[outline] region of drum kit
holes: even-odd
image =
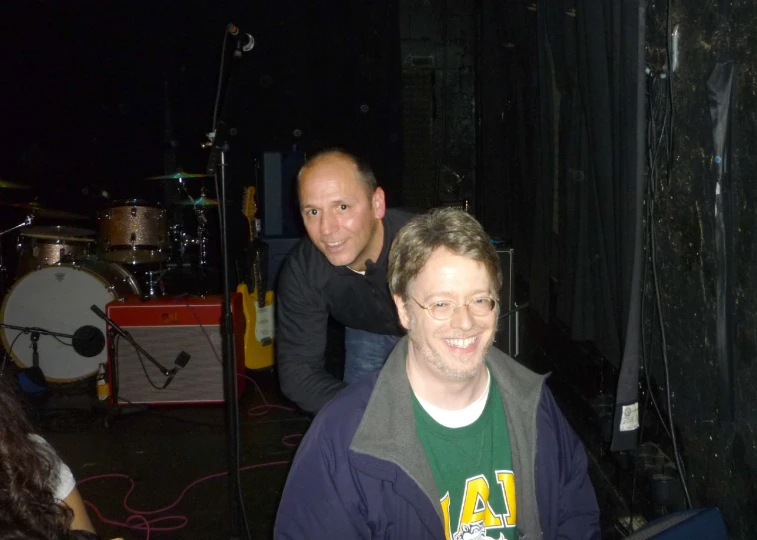
[[[202,186],[195,194],[187,179],[206,178],[205,174],[176,173],[147,178],[176,184],[181,200],[169,205],[143,199],[125,199],[102,202],[97,211],[97,230],[64,224],[44,225],[36,221],[64,223],[89,219],[86,215],[47,207],[37,202],[10,202],[2,195],[9,190],[21,190],[29,186],[0,180],[0,230],[10,216],[25,216],[22,221],[0,232],[0,242],[7,243],[9,238],[15,241],[17,263],[13,271],[9,272],[0,246],[0,292],[4,298],[0,312],[0,338],[9,357],[21,368],[39,368],[48,382],[72,382],[95,375],[100,364],[107,362],[107,352],[103,346],[90,346],[94,343],[104,343],[105,322],[92,311],[92,305],[105,311],[105,304],[136,294],[145,299],[166,295],[166,276],[183,274],[185,279],[176,283],[193,283],[195,290],[180,290],[174,285],[171,295],[188,294],[201,295],[215,292],[207,277],[215,268],[213,228],[218,202],[207,196]],[[190,208],[197,222],[196,233],[190,230],[176,217]],[[91,343],[82,342],[81,336],[87,336]]]

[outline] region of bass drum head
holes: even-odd
[[[15,283],[3,302],[0,319],[6,324],[27,328],[35,327],[54,332],[72,335],[81,327],[89,325],[99,329],[105,335],[106,323],[90,309],[94,304],[104,311],[106,304],[126,294],[140,294],[139,288],[131,275],[120,266],[99,262],[87,262],[82,265],[63,265],[43,268],[26,275]],[[85,357],[78,354],[70,344],[72,338],[57,338],[41,334],[38,342],[39,366],[49,382],[71,382],[95,375],[100,363],[107,363],[107,347],[94,357]],[[24,368],[33,366],[33,352],[30,333],[25,334],[21,331],[3,328],[1,334],[5,348],[19,367]]]

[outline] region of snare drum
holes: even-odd
[[[100,239],[106,261],[124,264],[140,264],[162,262],[169,258],[169,243],[166,210],[159,204],[136,199],[131,200],[118,201],[101,211],[99,216],[100,228]]]
[[[49,331],[72,335],[82,326],[92,326],[100,330],[105,337],[106,323],[90,309],[94,304],[104,311],[106,304],[127,294],[140,294],[140,288],[131,273],[116,264],[94,261],[85,261],[81,264],[50,266],[32,272],[19,279],[10,290],[3,303],[0,318],[6,324],[27,328],[38,327]],[[81,356],[69,344],[72,339],[40,335],[38,343],[39,365],[46,378],[52,382],[69,382],[95,375],[100,363],[107,363],[107,347],[94,357]],[[20,367],[33,367],[33,351],[30,341],[30,335],[17,330],[2,328],[0,335],[6,350]]]
[[[34,227],[27,227],[21,230],[17,247],[19,252],[19,263],[17,269],[16,277],[19,278],[42,267],[73,262],[81,258],[87,257],[94,245],[95,231],[87,229],[61,226],[36,226]]]

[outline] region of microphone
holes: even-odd
[[[235,51],[235,55],[241,55],[240,48],[242,52],[248,52],[254,48],[255,41],[252,35],[248,33],[242,33],[238,27],[232,23],[227,24],[227,30],[231,36],[237,37],[237,51]]]
[[[165,382],[161,389],[166,389],[175,376],[178,371],[186,366],[188,362],[191,357],[192,356],[184,351],[181,351],[177,357],[175,361],[175,366],[171,369]]]

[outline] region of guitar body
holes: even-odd
[[[255,188],[251,186],[245,189],[242,210],[249,223],[250,233],[250,243],[247,250],[247,262],[243,278],[236,291],[242,294],[246,327],[244,339],[245,367],[252,370],[271,367],[274,362],[274,291],[266,291],[267,275],[266,276],[268,247],[259,237],[259,220],[256,219],[257,207],[255,200]]]
[[[268,368],[274,365],[274,349],[273,345],[274,335],[274,291],[266,291],[264,305],[260,305],[257,290],[249,292],[247,284],[243,283],[238,285],[237,292],[242,293],[244,314],[246,321],[246,326],[244,338],[244,345],[245,367],[252,370]]]

